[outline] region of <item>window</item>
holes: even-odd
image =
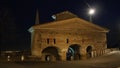
[[[54,39],[54,44],[56,44],[56,39],[54,37],[53,41]]]
[[[66,39],[66,43],[69,43],[69,39]]]
[[[49,38],[47,38],[47,44],[49,44]]]

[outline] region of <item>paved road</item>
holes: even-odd
[[[120,68],[120,51],[114,51],[110,53],[99,57],[88,59],[90,60],[83,60],[77,61],[73,61],[59,62],[61,61],[57,62],[15,62],[9,63],[11,62],[6,62],[0,63],[0,68]]]

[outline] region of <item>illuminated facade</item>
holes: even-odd
[[[47,24],[39,24],[32,26],[29,30],[31,33],[31,52],[33,56],[39,57],[41,61],[51,61],[62,60],[60,61],[75,60],[85,59],[87,58],[99,56],[104,54],[106,49],[107,49],[107,45],[106,41],[107,41],[106,37],[106,33],[107,33],[110,31],[106,29],[92,23],[82,19],[75,15],[70,12],[66,11],[54,15],[54,17],[55,21],[46,23]]]

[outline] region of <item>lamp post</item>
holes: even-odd
[[[95,9],[91,8],[90,8],[88,13],[89,15],[89,21],[92,22],[92,17],[95,13]]]

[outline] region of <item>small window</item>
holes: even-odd
[[[49,38],[47,38],[47,44],[49,44]]]
[[[66,39],[66,43],[69,43],[69,39]]]
[[[54,39],[54,44],[56,44],[56,39],[54,37],[53,41]]]

